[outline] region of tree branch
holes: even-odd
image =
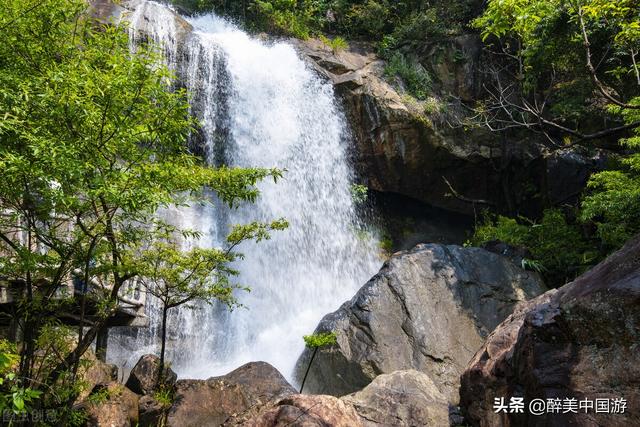
[[[592,55],[588,36],[584,19],[584,12],[581,6],[577,6],[577,10],[582,36],[586,59],[586,65],[590,75],[591,80],[604,97],[614,104],[626,109],[640,109],[640,105],[629,104],[621,101],[612,96],[598,78],[596,70],[592,63]]]

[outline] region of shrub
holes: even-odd
[[[367,201],[368,197],[368,187],[364,185],[358,184],[352,184],[350,188],[352,199],[356,204],[361,204]]]
[[[569,222],[562,211],[557,209],[549,209],[544,212],[541,222],[535,222],[523,217],[517,219],[500,216],[493,218],[486,216],[483,222],[477,226],[473,236],[469,244],[480,245],[489,241],[498,240],[516,246],[526,247],[533,255],[533,260],[527,260],[524,266],[534,266],[536,270],[540,271],[550,285],[561,285],[579,275],[602,257],[597,248],[597,243],[583,236],[580,226]]]
[[[426,70],[419,64],[409,60],[406,56],[399,52],[397,52],[392,55],[387,64],[384,72],[386,77],[390,79],[400,79],[405,89],[409,94],[417,99],[422,100],[426,99],[430,90],[432,81]]]
[[[621,159],[620,164],[613,170],[609,170],[594,174],[588,184],[588,192],[583,201],[581,217],[582,220],[592,222],[596,225],[598,236],[606,246],[612,249],[616,249],[624,244],[630,238],[640,232],[640,128],[636,128],[632,136],[621,140],[621,144],[628,150],[627,155]],[[611,110],[622,114],[627,123],[632,123],[640,120],[640,110],[636,109],[622,110],[614,106]],[[640,106],[640,97],[636,97],[631,102]]]
[[[320,35],[319,39],[335,53],[336,53],[342,50],[348,49],[349,46],[347,42],[344,38],[338,36],[330,39],[323,35]]]
[[[345,20],[344,24],[346,32],[349,34],[363,35],[378,38],[383,34],[391,31],[393,27],[390,17],[391,11],[386,2],[382,3],[372,0],[367,0],[364,4],[351,6],[345,14]]]

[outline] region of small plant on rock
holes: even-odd
[[[358,184],[352,184],[350,190],[353,201],[357,204],[362,204],[366,202],[368,198],[368,187],[364,185]]]
[[[310,335],[304,336],[305,346],[310,349],[314,349],[306,371],[301,384],[300,393],[302,393],[304,386],[307,377],[317,352],[319,348],[325,347],[333,345],[337,343],[337,335],[333,332],[326,333],[318,333]]]
[[[169,408],[173,404],[174,396],[174,389],[171,387],[167,387],[163,385],[156,390],[153,395],[154,399],[164,408]]]
[[[347,41],[343,38],[338,36],[331,39],[323,35],[320,35],[319,38],[322,42],[332,50],[334,54],[338,52],[349,48]]]

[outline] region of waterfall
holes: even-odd
[[[132,25],[132,39],[144,31],[165,48],[167,60],[191,95],[192,112],[201,120],[202,128],[191,143],[210,163],[237,166],[277,167],[286,171],[282,181],[260,183],[261,195],[257,202],[230,209],[215,203],[210,207],[193,207],[165,213],[180,224],[202,231],[206,236],[199,244],[218,246],[231,224],[286,218],[291,223],[287,230],[273,233],[271,241],[245,243],[239,248],[246,258],[235,266],[240,272],[237,282],[251,288],[251,292],[238,292],[242,307],[230,312],[216,305],[193,310],[181,309],[172,315],[168,358],[181,377],[203,378],[225,373],[246,362],[260,360],[268,361],[290,379],[296,359],[305,347],[301,336],[311,333],[323,315],[334,310],[347,299],[378,270],[380,262],[376,243],[358,218],[350,190],[354,178],[349,159],[350,137],[344,116],[334,95],[332,85],[320,78],[288,43],[258,41],[215,15],[206,15],[188,19],[195,29],[180,43],[174,13],[163,5],[142,1],[128,18]],[[153,306],[149,308],[152,328],[113,334],[110,338],[109,359],[130,364],[140,353],[157,351],[157,318]]]

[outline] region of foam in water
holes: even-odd
[[[214,15],[201,16],[190,20],[196,30],[185,43],[185,52],[178,61],[176,35],[166,30],[176,26],[163,21],[174,18],[172,12],[157,4],[142,3],[130,19],[134,28],[139,26],[143,15],[153,14],[153,18],[144,20],[145,30],[153,32],[153,38],[171,52],[168,59],[192,95],[192,110],[202,121],[201,145],[209,162],[241,166],[277,167],[286,170],[285,178],[277,182],[263,182],[260,186],[262,194],[256,203],[232,210],[216,205],[212,208],[193,208],[171,213],[181,224],[204,231],[208,235],[201,244],[218,245],[231,224],[287,218],[291,226],[285,231],[274,233],[271,240],[257,244],[247,243],[240,248],[247,258],[236,266],[240,272],[239,282],[250,287],[252,292],[237,294],[244,307],[227,314],[222,307],[214,306],[195,311],[181,310],[171,318],[169,359],[180,376],[203,378],[225,373],[246,362],[260,360],[268,361],[290,378],[296,360],[304,347],[302,336],[311,333],[323,315],[332,311],[351,296],[379,267],[378,250],[358,220],[350,192],[353,175],[348,159],[349,134],[331,85],[318,77],[289,44],[260,42]],[[136,338],[119,335],[112,338],[110,356],[123,362],[127,348],[138,352],[126,354],[131,360],[142,352],[155,350],[156,329],[139,330]]]

